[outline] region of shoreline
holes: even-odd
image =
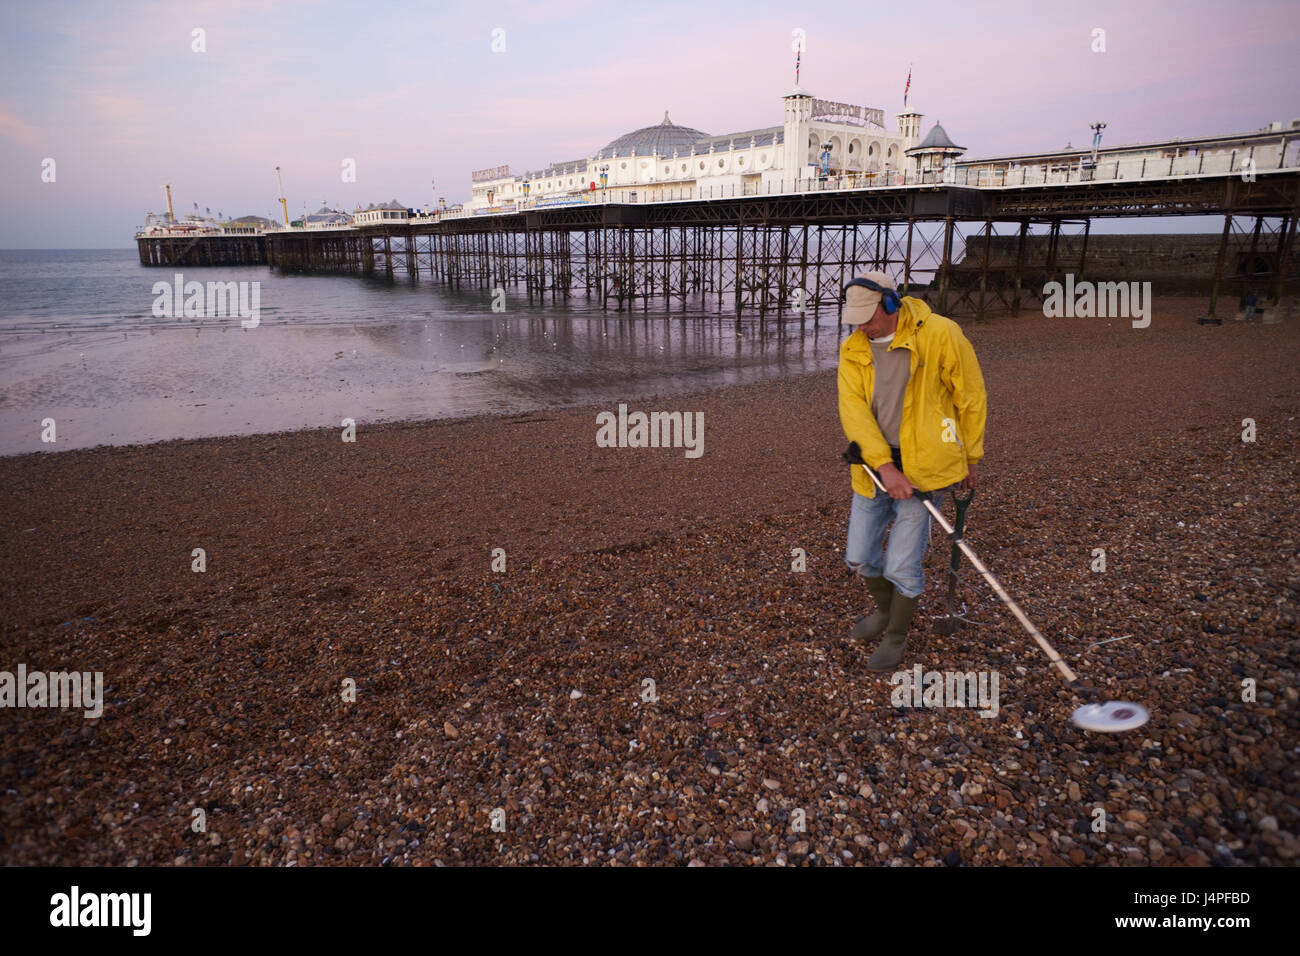
[[[197,443],[230,441],[240,439],[259,440],[286,439],[296,436],[321,435],[341,432],[341,426],[311,426],[299,428],[278,429],[273,431],[159,439],[155,441],[129,442],[120,444],[106,443],[90,446],[63,449],[26,451],[0,455],[0,462],[51,455],[86,454],[111,450],[136,451]],[[461,415],[452,414],[438,417],[415,417],[357,423],[358,433],[391,429],[446,425],[485,426],[517,418],[548,413],[565,413],[610,411],[610,404],[584,400],[556,405],[541,405],[513,411],[490,411]],[[721,392],[759,387],[770,382],[809,379],[834,373],[834,368],[799,372],[741,383],[720,383],[684,391],[667,391],[633,396],[612,401],[615,410],[620,401],[626,404],[705,398]]]
[[[730,388],[756,385],[769,381],[808,377],[826,373],[827,369],[804,369],[784,373],[771,371],[770,359],[788,346],[774,341],[742,365],[730,367],[718,365],[697,372],[685,371],[678,374],[712,377],[751,373],[757,376],[752,382],[716,381],[697,385],[688,383],[679,388],[655,387],[646,393],[634,387],[618,397],[602,400],[587,396],[556,404],[528,402],[513,410],[489,410],[428,415],[399,413],[395,416],[357,422],[370,431],[382,428],[454,423],[486,423],[523,415],[605,409],[622,401],[646,402],[707,395]],[[108,448],[136,448],[159,447],[174,443],[284,437],[300,433],[339,431],[342,426],[311,424],[261,430],[237,430],[207,434],[114,442],[49,449],[38,447],[26,450],[0,452],[0,461],[32,455],[64,454],[71,451],[91,451]],[[1076,324],[1072,334],[1085,333],[1090,323],[1123,324],[1123,320],[1089,319],[1046,320],[1031,314],[1017,318],[1001,313],[978,322],[962,320],[962,326],[977,344],[979,336],[997,332],[1003,326],[1061,321]],[[1183,322],[1198,314],[1203,303],[1199,296],[1161,296],[1155,300],[1158,306],[1169,313],[1164,318]],[[806,344],[809,336],[795,336],[796,349],[814,350],[807,362],[829,361],[828,369],[834,370],[834,358],[816,356],[818,346]],[[170,404],[158,402],[145,408],[148,413],[167,417],[178,409],[191,407],[172,400]],[[561,314],[541,317],[543,321],[593,321],[592,316]],[[331,395],[320,391],[310,398],[316,405],[327,405],[337,400]],[[416,388],[410,383],[395,387],[388,399],[394,399]],[[216,405],[225,396],[215,392],[198,396],[209,399],[203,405]],[[32,435],[40,434],[37,425],[48,412],[32,413]],[[259,403],[280,402],[283,396],[273,393],[259,396]],[[613,316],[599,321],[637,321],[645,317],[639,314],[635,317]],[[439,368],[436,372],[451,374],[459,380],[472,373]],[[652,316],[653,322],[671,322],[681,317],[674,315]],[[323,327],[324,331],[354,328],[344,325]],[[831,326],[823,326],[822,338],[832,336]],[[58,416],[60,431],[64,433],[64,417]],[[477,370],[477,374],[495,372],[490,368]],[[1225,325],[1238,325],[1230,318],[1225,318]],[[173,332],[184,333],[191,330],[177,328]],[[358,395],[365,384],[357,383]],[[311,331],[295,326],[296,331]],[[116,335],[111,330],[96,330]],[[841,332],[836,341],[844,340]],[[697,316],[687,321],[700,321]]]

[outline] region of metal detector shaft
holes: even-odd
[[[1076,675],[982,562],[963,538],[957,537],[954,542],[977,570],[1060,672],[1067,682],[1073,685],[1078,680]],[[954,534],[954,529],[947,521],[940,510],[935,506],[928,493],[915,492],[931,515],[951,538]],[[862,461],[859,452],[856,463],[861,464],[881,493],[888,493],[877,473]]]

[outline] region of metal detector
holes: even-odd
[[[957,530],[946,519],[927,492],[914,490],[913,494],[918,497],[934,519],[980,574],[1061,674],[1072,691],[1093,701],[1076,709],[1071,716],[1072,722],[1083,729],[1101,732],[1123,732],[1143,726],[1150,719],[1147,710],[1139,704],[1119,701],[1095,702],[1098,693],[1095,689],[1080,683],[1077,676],[982,562]],[[859,445],[852,441],[842,458],[851,465],[861,465],[881,494],[888,494],[877,472],[862,459]]]

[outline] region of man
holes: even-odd
[[[877,471],[888,493],[881,496],[861,466],[852,466],[853,496],[845,558],[849,568],[864,578],[877,607],[873,614],[856,620],[852,636],[866,641],[884,635],[867,664],[869,671],[891,671],[901,662],[917,599],[924,589],[923,561],[931,530],[931,517],[913,491],[930,492],[937,507],[946,488],[975,488],[983,447],[987,394],[973,348],[956,323],[933,312],[923,300],[898,296],[893,279],[881,272],[869,272],[846,287],[842,322],[857,328],[841,345],[838,378],[839,412],[846,439],[859,445],[864,461]],[[888,551],[883,550],[884,537],[892,521]]]

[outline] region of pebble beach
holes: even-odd
[[[1296,495],[1300,440],[1300,332],[1295,323],[1196,325],[1204,299],[1158,299],[1149,329],[1121,320],[1001,316],[963,325],[985,371],[990,413],[981,483],[968,518],[967,540],[1086,683],[1151,710],[1151,722],[1129,735],[1089,734],[1068,721],[1078,701],[984,583],[967,570],[958,594],[973,625],[939,634],[948,547],[936,529],[905,667],[998,673],[1001,705],[991,718],[971,708],[894,706],[889,674],[872,674],[848,630],[871,600],[842,562],[850,493],[833,371],[629,401],[633,408],[703,413],[705,449],[597,447],[595,417],[616,404],[429,422],[358,423],[355,443],[325,429],[1,457],[0,669],[103,671],[104,713],[0,708],[0,863],[7,865],[1196,865],[1293,866],[1299,850],[1296,594],[1300,589]]]

